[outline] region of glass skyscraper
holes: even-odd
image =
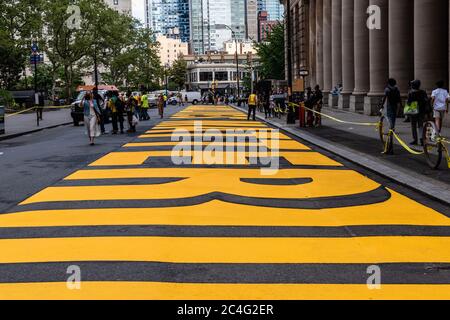
[[[268,20],[273,21],[279,21],[283,19],[284,12],[284,8],[282,4],[281,4],[279,0],[258,0],[258,10],[259,12],[263,11],[267,11],[268,13]]]
[[[179,38],[184,42],[189,42],[190,36],[189,11],[189,0],[145,0],[145,5],[146,19],[145,23],[147,27],[152,29],[156,34],[174,38]]]
[[[257,24],[256,19],[256,0],[190,0],[190,13],[191,49],[194,54],[203,54],[209,51],[214,51],[223,49],[223,43],[233,39],[232,33],[225,25],[230,27],[235,31],[238,41],[246,39],[256,33]],[[252,25],[251,29],[248,25],[249,21]]]

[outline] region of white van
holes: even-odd
[[[183,100],[184,101],[186,102],[186,96],[187,98],[187,102],[195,105],[200,103],[202,101],[202,97],[200,92],[194,91],[182,91],[180,92]]]

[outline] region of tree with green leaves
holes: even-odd
[[[285,37],[284,39],[285,34],[284,25],[279,23],[273,27],[265,42],[255,43],[257,53],[260,59],[258,69],[261,79],[272,79],[281,80],[285,79]]]
[[[36,38],[41,28],[41,0],[4,0],[0,2],[0,88],[9,89],[13,89],[22,75],[29,57],[32,40]]]
[[[177,89],[183,89],[185,86],[187,70],[187,63],[181,55],[173,64],[169,72],[170,77],[172,82],[175,84]]]
[[[135,88],[143,87],[149,89],[152,83],[154,83],[160,76],[163,73],[161,63],[158,54],[159,43],[155,41],[153,31],[145,28],[138,28],[136,31],[136,36],[131,52],[133,55],[134,60],[128,71],[127,84]]]

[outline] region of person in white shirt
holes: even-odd
[[[450,101],[450,96],[448,91],[444,87],[444,81],[439,81],[437,84],[437,89],[432,92],[432,103],[434,112],[434,116],[438,132],[440,133],[442,126],[443,119],[446,113],[448,113],[448,104]]]

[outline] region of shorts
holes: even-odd
[[[443,119],[445,116],[445,111],[441,110],[434,110],[434,118],[439,119]]]

